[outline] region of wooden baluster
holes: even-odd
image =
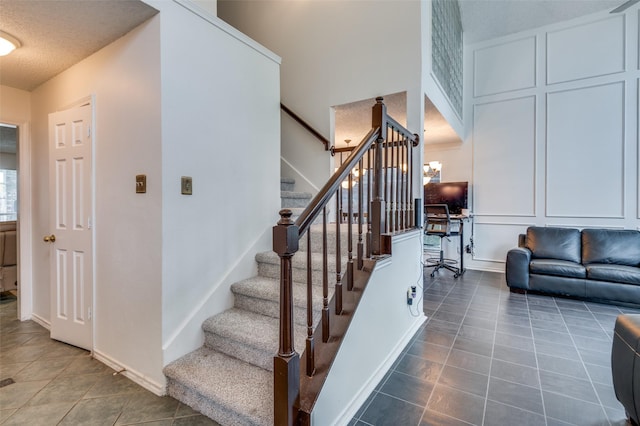
[[[397,232],[400,228],[400,216],[402,209],[402,203],[400,199],[400,187],[402,182],[400,179],[402,171],[402,164],[400,156],[400,141],[398,131],[394,129],[393,136],[393,149],[396,153],[396,171],[394,179],[395,181],[395,188],[396,190],[394,195],[395,199],[394,222],[395,227],[393,228]]]
[[[296,407],[300,392],[300,377],[299,354],[294,350],[293,321],[292,267],[291,262],[293,256],[298,250],[298,228],[291,219],[292,212],[288,209],[281,209],[280,214],[281,218],[278,223],[273,229],[273,250],[279,255],[281,262],[280,296],[279,345],[278,353],[274,358],[274,424],[291,426],[295,423],[297,416],[297,411]]]
[[[313,331],[313,294],[312,287],[313,283],[312,272],[312,265],[311,228],[307,232],[307,335],[305,348],[306,360],[306,372],[307,376],[312,377],[315,370],[315,355]]]
[[[327,235],[327,217],[326,206],[323,209],[323,234],[322,239],[323,249],[322,253],[323,257],[323,283],[322,281],[323,295],[322,320],[322,339],[324,343],[328,342],[330,335],[329,307],[328,290],[328,258]]]
[[[386,147],[383,143],[384,151],[384,163],[383,167],[384,185],[384,190],[383,197],[385,201],[385,225],[382,232],[386,233],[391,232],[391,210],[392,204],[390,184],[391,177],[389,159],[390,161],[390,154],[388,142],[389,142],[389,127],[385,127],[385,141],[387,142]]]
[[[357,269],[362,271],[363,265],[363,258],[364,250],[362,233],[363,235],[363,217],[365,209],[364,208],[363,192],[364,174],[365,172],[363,159],[361,159],[359,163],[358,188],[358,231],[357,254]]]
[[[340,211],[337,212],[336,229],[336,273],[335,296],[335,310],[336,314],[341,314],[343,309],[342,292],[341,262],[341,247],[340,242],[341,238],[340,233],[340,225],[341,213]]]
[[[391,138],[388,139],[388,143],[387,152],[390,152],[390,164],[388,169],[389,193],[387,200],[389,208],[389,226],[388,231],[393,233],[396,227],[395,213],[397,210],[397,201],[394,188],[397,183],[396,180],[396,176],[394,172],[395,164],[395,150],[394,146],[395,142],[395,131],[391,127]]]
[[[420,226],[422,224],[417,224],[415,220],[416,211],[414,209],[414,204],[413,200],[415,199],[414,190],[414,179],[417,179],[417,182],[420,182],[420,188],[422,182],[421,171],[420,176],[416,176],[416,172],[414,155],[414,147],[418,145],[420,141],[419,134],[414,134],[415,141],[415,145],[412,141],[408,141],[408,146],[410,170],[409,177],[409,200],[410,212],[409,216],[411,227]],[[422,198],[423,197],[423,193],[421,192],[419,197]],[[420,171],[422,169],[419,167]],[[422,206],[419,207],[422,209]]]
[[[347,281],[347,290],[353,290],[353,240],[352,236],[353,226],[353,175],[351,171],[348,176],[348,223],[347,228],[348,234],[347,238],[348,244]]]
[[[372,195],[373,191],[372,178],[374,175],[372,164],[372,155],[374,151],[374,148],[368,150],[367,155],[367,165],[368,169],[367,184],[367,223],[366,246],[366,257],[371,259],[372,252],[372,248],[371,237],[372,233],[371,220],[371,202],[373,199]]]
[[[407,160],[406,155],[405,149],[406,143],[406,138],[403,137],[400,147],[400,155],[403,160],[402,168],[400,177],[401,187],[400,194],[402,207],[401,214],[401,224],[400,229],[404,230],[407,229],[407,220],[408,207],[406,195],[406,190],[407,186],[406,177],[410,167]]]

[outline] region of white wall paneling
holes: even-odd
[[[551,84],[621,72],[625,70],[625,14],[608,15],[602,19],[589,23],[578,25],[547,33],[547,83]]]
[[[474,227],[474,250],[473,261],[480,261],[505,263],[508,250],[518,245],[518,235],[526,232],[526,228],[534,224],[482,223],[477,218]]]
[[[475,51],[473,64],[474,82],[474,96],[476,97],[534,87],[536,83],[536,38],[533,36],[522,39],[503,43]]]
[[[546,184],[546,216],[580,217],[621,218],[624,214],[624,130],[625,88],[624,81],[602,85],[549,93],[547,97]]]
[[[467,264],[470,269],[501,270],[507,249],[517,244],[517,234],[525,230],[524,221],[540,226],[606,227],[616,229],[637,229],[640,218],[640,73],[640,10],[632,7],[623,13],[613,15],[605,11],[499,38],[465,46],[465,138],[462,144],[447,151],[432,148],[428,156],[446,161],[446,175],[470,181],[473,195],[470,199],[475,217],[473,230],[474,254]]]
[[[473,210],[476,215],[498,215],[531,216],[535,215],[535,113],[536,101],[534,96],[520,98],[475,105],[473,119],[473,141],[474,145],[473,162]]]

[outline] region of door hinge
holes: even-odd
[[[90,306],[88,309],[88,320],[91,321],[92,319],[92,309]]]
[[[91,126],[87,126],[87,138],[90,138],[91,136]]]
[[[90,229],[92,228],[92,221],[90,217],[87,220],[87,228]]]

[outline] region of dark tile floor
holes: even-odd
[[[622,313],[640,313],[638,309],[539,295],[522,295],[509,293],[503,274],[468,270],[463,277],[454,280],[448,271],[440,271],[433,279],[426,274],[424,282],[424,309],[428,319],[351,422],[352,426],[381,425],[472,425],[499,426],[626,425],[625,411],[615,397],[611,378],[610,355],[615,318]]]
[[[428,319],[351,422],[353,426],[374,425],[412,426],[443,425],[525,426],[530,425],[562,426],[626,425],[625,415],[613,392],[610,369],[610,351],[615,317],[621,313],[640,313],[634,309],[546,296],[510,294],[502,274],[471,271],[455,281],[447,271],[440,271],[434,279],[426,275],[424,283],[424,308]],[[148,426],[218,424],[169,397],[157,397],[90,357],[88,352],[50,339],[47,331],[36,323],[16,321],[16,301],[0,301],[0,425],[123,425],[144,424]],[[15,383],[6,385],[1,380],[11,378]]]
[[[214,426],[218,424],[194,411],[170,397],[158,397],[121,375],[114,375],[114,371],[90,357],[88,352],[50,339],[48,330],[31,321],[21,322],[16,319],[16,299],[0,300],[0,422],[3,426],[14,425],[44,426],[51,425],[85,425],[89,426],[126,425],[167,426],[171,425]],[[13,379],[13,384],[5,384],[4,379]]]

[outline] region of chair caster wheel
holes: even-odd
[[[435,272],[433,272],[429,275],[433,278],[435,276]]]
[[[455,273],[454,275],[454,279],[457,279],[460,275],[461,274]]]

